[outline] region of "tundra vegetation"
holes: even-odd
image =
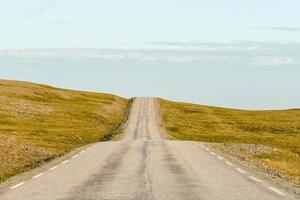
[[[76,148],[99,141],[110,139],[117,131],[125,115],[128,104],[127,100],[114,95],[60,89],[44,85],[15,81],[0,80],[0,182],[12,176],[36,167],[45,162],[62,155]]]
[[[300,187],[300,109],[281,110],[257,111],[231,109],[199,105],[187,103],[180,103],[159,99],[160,108],[162,117],[162,123],[165,128],[167,133],[171,138],[181,140],[190,140],[207,142],[212,143],[219,143],[218,147],[231,153],[236,154],[243,159],[250,159],[267,167],[276,172],[278,176],[284,176],[296,181],[296,187]]]

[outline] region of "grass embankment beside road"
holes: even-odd
[[[191,140],[215,143],[226,143],[219,148],[234,154],[238,154],[241,158],[254,160],[285,176],[292,178],[299,184],[300,178],[300,109],[296,109],[277,111],[254,111],[231,109],[198,105],[186,103],[178,103],[159,99],[162,121],[167,133],[174,139],[185,140]]]
[[[44,162],[56,157],[60,156],[73,149],[91,143],[111,138],[120,125],[125,115],[128,104],[127,100],[114,95],[76,91],[61,89],[43,85],[24,82],[0,80],[0,182],[12,176],[38,166]]]

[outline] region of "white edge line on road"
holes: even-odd
[[[239,168],[235,168],[235,169],[244,174],[247,173],[245,171]]]
[[[282,192],[272,187],[268,187],[269,189],[280,195],[285,196],[285,193]]]
[[[249,176],[247,177],[257,182],[262,183],[262,181],[252,176]]]
[[[26,183],[24,182],[20,182],[20,183],[11,187],[10,189],[15,189],[19,187],[24,184]]]
[[[51,168],[48,170],[51,171],[55,170],[58,166],[55,166]]]
[[[38,174],[32,177],[34,179],[35,179],[45,174],[43,173],[39,173],[41,174]]]
[[[78,154],[75,155],[71,157],[74,158],[78,157]]]
[[[219,156],[217,158],[221,160],[223,160],[223,158]]]
[[[269,189],[278,194],[282,196],[285,196],[286,194],[272,187],[268,187]],[[263,183],[264,182],[252,176],[249,176],[247,177],[259,183]],[[213,155],[217,155],[213,152],[212,152],[207,148],[201,145],[199,146],[202,148],[203,148],[207,151],[211,153]],[[247,173],[243,170],[239,168],[234,168],[241,173],[245,174]],[[233,164],[228,161],[225,162],[225,163],[230,166],[234,166]],[[217,156],[218,159],[223,160],[223,158],[221,156]]]
[[[83,151],[80,151],[80,154],[85,152],[85,150],[81,150]]]
[[[66,160],[61,163],[64,164],[65,164],[69,162],[69,160]]]

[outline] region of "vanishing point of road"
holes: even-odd
[[[290,195],[279,190],[245,169],[215,153],[198,142],[165,140],[161,138],[158,124],[156,107],[153,98],[135,98],[130,115],[127,128],[121,141],[100,142],[89,147],[42,171],[35,175],[5,189],[0,195],[0,200],[267,200],[294,199]]]

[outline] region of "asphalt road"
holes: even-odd
[[[65,160],[13,185],[6,188],[0,195],[0,200],[128,200],[146,200],[150,199],[161,200],[266,200],[295,199],[291,195],[269,184],[260,178],[237,165],[216,154],[202,144],[197,142],[163,140],[160,136],[156,120],[156,109],[152,98],[136,98],[132,108],[128,126],[125,132],[124,138],[120,141],[98,143],[76,154]]]

